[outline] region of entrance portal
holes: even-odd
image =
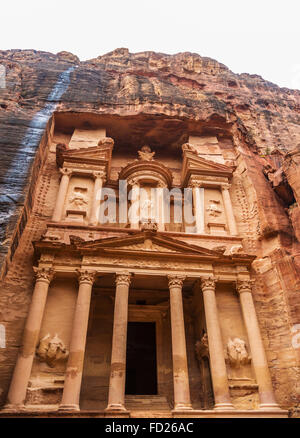
[[[157,394],[157,373],[156,350],[156,339],[155,322],[128,322],[127,346],[126,379],[125,393],[129,395],[153,395]]]

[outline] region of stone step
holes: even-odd
[[[139,411],[148,410],[162,410],[169,411],[171,408],[168,402],[166,397],[158,395],[125,395],[125,405],[128,410],[135,410]]]

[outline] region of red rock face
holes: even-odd
[[[41,141],[46,143],[51,130],[51,116],[55,112],[56,124],[72,124],[69,114],[74,114],[84,124],[93,124],[93,118],[103,117],[110,130],[109,134],[120,148],[128,148],[131,143],[147,143],[163,150],[171,144],[175,153],[193,132],[217,135],[223,151],[235,151],[237,165],[233,203],[237,207],[237,220],[242,231],[247,252],[258,257],[252,270],[256,283],[254,298],[277,397],[283,407],[294,408],[299,404],[300,351],[291,346],[292,328],[300,322],[299,278],[300,260],[299,239],[300,155],[295,148],[300,141],[300,91],[281,88],[255,75],[233,73],[225,66],[212,59],[189,53],[170,55],[151,52],[132,54],[126,49],[118,49],[110,53],[81,63],[76,56],[63,51],[57,55],[34,51],[0,51],[0,64],[6,67],[6,88],[0,90],[0,139],[1,157],[0,168],[1,196],[0,219],[2,224],[1,237],[2,244],[1,255],[3,279],[9,270],[26,225],[31,214],[36,181],[41,167],[45,159],[42,147],[36,152]],[[17,330],[12,335],[15,345],[19,343],[29,297],[19,292],[14,284],[14,275],[10,274],[8,293],[0,298],[2,307],[8,310],[8,315],[4,315]],[[16,347],[5,353],[6,367],[0,380],[4,400],[16,353]],[[33,280],[29,277],[25,280],[29,283]]]

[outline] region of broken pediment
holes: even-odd
[[[198,155],[197,151],[189,144],[185,144],[182,146],[183,154],[182,179],[183,186],[187,186],[189,182],[191,177],[196,176],[209,176],[222,177],[230,179],[235,168],[224,164],[218,163],[214,161],[208,160]]]
[[[98,145],[86,148],[74,149],[67,149],[57,152],[61,155],[59,160],[60,166],[75,167],[78,165],[86,164],[95,167],[103,167],[107,168],[110,166],[112,151],[114,144],[113,139],[105,137],[99,141]]]

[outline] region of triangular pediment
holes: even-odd
[[[145,231],[147,232],[141,232],[131,236],[122,237],[106,238],[88,242],[83,242],[78,245],[79,250],[91,252],[114,252],[132,254],[150,254],[148,253],[169,256],[175,255],[180,256],[195,256],[215,259],[220,257],[220,253],[204,248],[193,245],[168,237],[159,235],[154,232]]]

